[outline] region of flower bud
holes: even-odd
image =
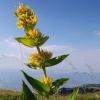
[[[52,86],[52,79],[48,77],[44,77],[41,81],[40,79],[41,82],[49,86]]]

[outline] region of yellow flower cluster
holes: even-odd
[[[52,53],[47,51],[41,50],[41,54],[37,53],[35,54],[31,54],[29,58],[29,64],[33,64],[34,66],[34,64],[40,67],[42,67],[43,62],[51,58],[52,57]]]
[[[41,56],[45,59],[43,60],[47,60],[51,58],[52,57],[52,53],[45,50],[46,51],[42,50],[41,51]]]
[[[52,79],[48,77],[44,77],[41,81],[40,79],[41,82],[49,86],[52,86]]]
[[[16,17],[18,18],[17,27],[20,28],[27,28],[25,29],[31,28],[35,25],[37,21],[37,17],[33,11],[30,11],[32,10],[22,4],[20,5],[19,5],[15,12]]]
[[[29,38],[34,38],[32,39],[38,38],[42,36],[42,34],[39,30],[35,29],[31,29],[33,30],[29,30],[27,34]]]

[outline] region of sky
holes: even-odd
[[[14,12],[19,4],[20,3],[22,3],[28,6],[33,9],[36,13],[38,17],[38,21],[36,26],[41,32],[47,34],[45,35],[49,35],[50,39],[48,41],[44,46],[44,48],[45,48],[52,51],[53,52],[55,56],[65,53],[70,53],[70,55],[67,61],[63,63],[63,66],[70,65],[72,69],[70,67],[66,67],[62,68],[65,69],[69,71],[69,73],[73,69],[72,64],[75,65],[79,72],[91,70],[92,69],[88,66],[91,66],[94,72],[99,72],[100,68],[99,66],[100,64],[99,57],[100,59],[100,0],[0,0],[0,41],[1,39],[0,46],[0,64],[1,62],[0,68],[19,68],[21,62],[20,59],[25,58],[25,55],[28,55],[32,50],[23,46],[21,46],[21,50],[19,44],[13,39],[18,36],[23,36],[23,30],[17,28],[16,25],[17,20],[15,16],[14,17]],[[15,61],[18,60],[18,62]],[[17,67],[12,67],[15,66]]]

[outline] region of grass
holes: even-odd
[[[78,100],[100,100],[100,92],[96,92],[98,93],[93,93],[83,94],[79,94],[77,98],[75,99]],[[51,95],[50,100],[68,100],[68,96],[52,96]],[[44,98],[39,96],[38,95],[38,100],[44,100]]]
[[[0,100],[20,100],[20,93],[16,91],[6,90],[0,89]],[[98,93],[93,93],[83,94],[79,94],[76,100],[100,100],[100,92],[96,92]],[[50,96],[50,100],[67,100],[68,96]],[[41,96],[37,96],[38,100],[43,100],[45,99]]]
[[[0,100],[20,100],[20,93],[17,91],[8,90],[0,89]]]

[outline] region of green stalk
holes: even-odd
[[[40,50],[39,46],[36,46],[38,53],[41,54],[41,50]]]
[[[47,77],[46,70],[46,69],[42,67],[44,75],[44,77]],[[41,51],[39,47],[40,46],[36,46],[38,52],[41,56]]]
[[[45,79],[47,76],[47,75],[45,67],[42,67],[43,72]],[[38,52],[41,56],[41,51],[39,47],[40,46],[36,46]],[[49,100],[49,96],[47,96],[46,95],[45,100]]]
[[[43,68],[44,77],[46,78],[47,77],[46,70],[47,69]]]
[[[46,70],[47,69],[43,68],[43,72],[45,79],[47,77]],[[49,100],[49,95],[45,97],[45,100]]]

